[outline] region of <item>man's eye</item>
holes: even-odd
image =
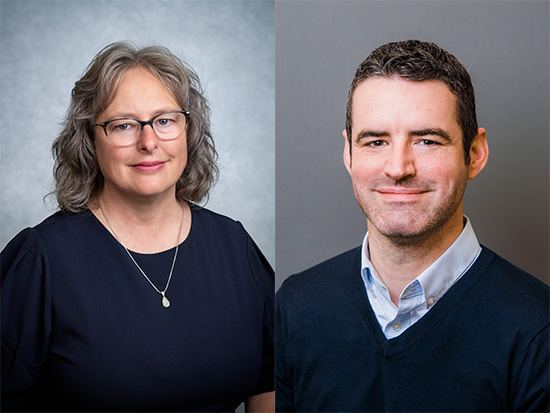
[[[366,144],[369,147],[379,147],[383,145],[384,145],[385,142],[382,140],[374,140],[376,141],[371,141]]]
[[[421,144],[425,146],[436,146],[440,145],[439,142],[437,142],[432,140],[426,139],[424,139],[420,141]]]

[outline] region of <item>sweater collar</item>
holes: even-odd
[[[412,284],[420,286],[424,295],[425,302],[428,309],[436,303],[445,293],[471,266],[475,261],[481,252],[481,248],[469,219],[464,215],[466,223],[460,235],[446,251],[423,272],[404,289],[405,294],[410,289],[409,286],[413,287]],[[375,270],[370,260],[368,245],[368,231],[364,238],[361,250],[361,271],[366,287],[381,292],[386,289]]]

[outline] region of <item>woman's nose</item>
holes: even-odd
[[[147,124],[143,126],[141,132],[139,142],[138,140],[139,149],[143,151],[149,152],[153,152],[157,148],[158,144],[158,140],[155,132],[152,126]]]

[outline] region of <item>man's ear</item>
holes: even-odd
[[[349,174],[350,172],[351,174],[351,154],[350,149],[351,149],[349,141],[346,130],[344,129],[342,133],[343,136],[345,141],[343,156],[344,163]]]
[[[479,128],[478,132],[473,141],[469,152],[470,156],[469,171],[469,179],[475,178],[484,168],[486,164],[488,159],[489,153],[488,143],[486,137],[486,130],[483,128]]]

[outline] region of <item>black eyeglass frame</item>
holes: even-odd
[[[153,126],[153,122],[159,117],[171,113],[180,113],[184,114],[186,121],[186,125],[188,125],[190,112],[186,110],[180,110],[176,111],[170,111],[161,113],[155,116],[147,121],[143,121],[138,119],[126,117],[113,119],[99,123],[93,125],[95,126],[101,126],[103,129],[106,136],[111,140],[107,132],[106,128],[108,124],[115,121],[126,120],[124,119],[132,120],[138,122],[141,126],[141,131],[143,131],[143,128],[147,125],[151,126],[152,130],[154,131],[158,138],[162,140],[158,135]]]

